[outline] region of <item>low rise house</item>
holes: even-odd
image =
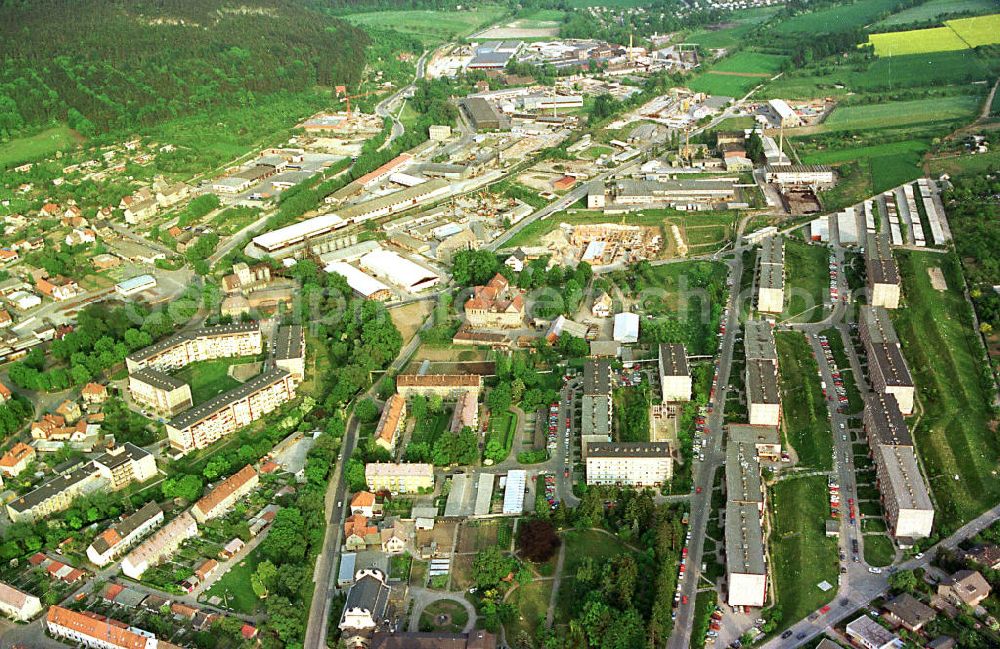
[[[44,295],[56,301],[63,301],[71,299],[77,296],[82,291],[76,281],[62,276],[56,276],[52,278],[38,279],[34,288]]]
[[[45,627],[52,636],[95,649],[176,649],[176,645],[163,641],[158,641],[152,633],[128,625],[123,622],[89,612],[78,612],[57,605],[50,607],[46,615]]]
[[[42,611],[41,602],[38,597],[22,591],[0,581],[0,611],[6,616],[17,621],[28,621]]]
[[[603,292],[596,297],[593,303],[591,311],[593,317],[602,318],[606,318],[610,317],[612,313],[613,303],[612,299],[607,292]]]
[[[849,623],[846,628],[846,634],[853,642],[863,649],[896,649],[901,646],[901,639],[867,615],[863,615]]]
[[[81,391],[81,397],[86,404],[100,404],[107,400],[108,394],[106,386],[92,382],[85,385]]]
[[[366,491],[361,491],[355,495],[350,504],[350,509],[353,514],[359,514],[367,518],[372,518],[375,514],[376,502],[376,498],[373,493]]]
[[[374,436],[376,444],[392,454],[395,450],[398,438],[406,424],[406,400],[399,394],[393,394],[386,402],[377,425]]]
[[[974,562],[991,569],[996,570],[1000,569],[1000,547],[990,544],[975,547],[975,548],[964,553],[963,557],[965,560]],[[2,460],[0,460],[0,470],[2,470]]]
[[[935,619],[936,613],[932,608],[921,602],[908,593],[903,593],[891,599],[884,604],[885,613],[884,617],[896,627],[900,626],[912,632],[917,632],[926,624]]]
[[[242,497],[256,488],[259,483],[259,475],[251,465],[248,465],[225,480],[213,489],[192,507],[191,513],[195,520],[201,523],[224,514]]]
[[[408,536],[404,529],[397,524],[392,527],[384,529],[380,531],[380,542],[382,551],[390,555],[401,554],[406,550]]]
[[[511,287],[507,279],[498,273],[486,285],[473,287],[473,295],[465,304],[466,317],[471,327],[479,329],[509,329],[523,326],[525,311],[523,294],[519,289]]]
[[[364,516],[360,514],[355,514],[347,518],[344,524],[344,546],[347,551],[363,550],[369,545],[374,545],[379,543],[379,531],[377,527],[369,525],[368,519]]]
[[[990,595],[991,587],[979,571],[967,570],[961,570],[954,573],[938,585],[937,593],[941,597],[955,605],[965,605],[974,608]]]
[[[9,477],[15,477],[21,473],[36,458],[36,450],[32,447],[22,442],[18,442],[0,458],[0,474]]]
[[[112,526],[96,537],[87,550],[87,557],[94,564],[100,567],[106,565],[134,545],[138,540],[163,523],[164,517],[162,509],[154,502],[150,502],[132,514]]]
[[[467,391],[476,391],[477,397],[482,385],[481,376],[469,374],[456,374],[452,375],[438,374],[423,375],[409,374],[399,374],[396,380],[397,392],[405,398],[409,399],[416,395],[431,396],[440,396],[445,399],[455,399]]]

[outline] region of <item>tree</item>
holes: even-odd
[[[452,259],[452,273],[454,281],[461,286],[485,285],[500,269],[500,263],[495,254],[487,250],[463,250],[456,253]]]
[[[352,457],[348,462],[346,470],[346,477],[349,490],[353,492],[361,491],[366,488],[365,465],[359,460]]]
[[[506,411],[510,408],[512,400],[512,390],[509,383],[501,383],[492,389],[487,397],[487,403],[491,411],[493,416],[498,416]]]
[[[305,530],[305,523],[300,510],[295,507],[287,507],[279,510],[276,515],[268,535],[261,544],[262,551],[274,564],[295,563],[299,562],[304,558],[306,549],[303,541]]]
[[[901,570],[889,576],[888,582],[890,586],[894,591],[907,592],[911,593],[915,591],[918,585],[918,580],[913,570]]]
[[[560,539],[553,524],[547,520],[531,519],[524,522],[519,526],[517,543],[520,556],[534,563],[542,563],[549,560],[557,551],[561,543]]]
[[[262,599],[266,598],[276,582],[278,571],[274,564],[270,561],[265,559],[257,567],[251,578],[251,586],[257,596]]]
[[[374,400],[369,397],[358,402],[355,408],[355,414],[360,421],[368,423],[375,421],[379,416],[379,409]]]
[[[164,482],[162,488],[163,495],[168,498],[180,498],[188,502],[192,502],[201,497],[203,487],[203,483],[200,477],[188,474],[175,478],[167,478]]]
[[[477,587],[481,589],[495,586],[515,571],[517,567],[517,561],[512,557],[503,553],[497,546],[491,546],[478,552],[474,559],[472,569],[472,578]]]

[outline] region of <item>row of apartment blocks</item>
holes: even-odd
[[[30,492],[13,500],[6,505],[6,511],[12,522],[33,522],[48,515],[68,508],[75,498],[104,489],[119,490],[135,482],[144,482],[157,474],[155,459],[152,454],[130,443],[121,446],[111,449],[98,457],[65,473],[56,476]]]
[[[892,253],[890,242],[885,232],[877,233],[869,232],[866,237],[866,245],[864,254],[867,280],[868,303],[873,306],[894,309],[898,308],[901,295],[901,282],[898,267]]]
[[[886,309],[882,307],[861,305],[859,315],[859,333],[867,354],[869,376],[873,388],[876,392],[893,394],[903,415],[909,416],[913,412],[915,388],[913,379],[902,353],[899,339]]]
[[[130,578],[139,579],[145,571],[161,562],[175,552],[183,542],[198,535],[198,525],[223,515],[233,507],[237,501],[255,489],[259,483],[259,474],[252,466],[248,465],[212,489],[189,510],[182,513],[158,530],[129,552],[122,561],[122,572]],[[144,528],[144,532],[154,528],[163,520],[161,515],[157,522],[150,524],[150,518],[157,519],[155,513],[151,511],[143,515],[141,510],[134,515],[136,520],[127,519],[114,528],[119,537],[123,526]],[[120,554],[124,549],[124,539],[110,547],[114,554]],[[133,537],[133,541],[140,537],[141,533]]]
[[[130,394],[136,402],[157,412],[173,417],[167,425],[167,434],[172,448],[182,454],[205,447],[275,410],[282,404],[294,398],[297,386],[305,375],[305,344],[303,327],[296,325],[278,327],[271,343],[270,354],[271,368],[242,385],[194,407],[190,386],[166,373],[194,362],[260,354],[264,351],[263,333],[258,322],[199,328],[177,334],[127,357]]]
[[[767,597],[767,558],[764,527],[765,491],[761,475],[760,459],[775,460],[780,457],[781,449],[780,436],[776,427],[735,424],[728,427],[725,470],[726,490],[725,525],[725,547],[728,590],[727,601],[730,606],[763,607]]]
[[[581,442],[582,456],[587,459],[591,445],[610,442],[613,419],[612,397],[611,362],[605,358],[586,362],[584,369],[581,402]]]
[[[746,364],[746,373],[745,382],[750,425],[778,426],[780,422],[781,405],[780,400],[778,362],[774,333],[769,323],[761,320],[746,321],[744,329],[744,344]]]
[[[863,425],[875,465],[877,481],[889,530],[902,548],[912,545],[912,540],[930,536],[935,514],[934,508],[920,470],[912,439],[894,394],[874,392],[867,395],[863,417]]]
[[[781,313],[784,308],[784,240],[778,236],[772,236],[763,240],[757,258],[757,310],[766,313]]]

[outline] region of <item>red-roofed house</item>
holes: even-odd
[[[92,382],[85,385],[81,392],[81,396],[85,403],[92,404],[98,404],[102,403],[107,399],[108,395],[106,386]]]
[[[62,276],[55,276],[57,277],[46,279],[38,279],[36,283],[36,289],[40,292],[56,301],[64,301],[72,298],[79,294],[80,288],[76,281]]]
[[[501,329],[518,328],[523,326],[525,310],[523,294],[520,290],[511,287],[505,277],[498,273],[484,286],[473,287],[474,294],[465,304],[466,317],[471,328]]]
[[[350,503],[351,510],[353,514],[359,514],[367,518],[373,517],[376,499],[375,495],[367,491],[362,491],[357,493]]]
[[[36,450],[32,447],[22,442],[18,442],[0,458],[0,473],[9,477],[14,477],[21,473],[36,458]]]
[[[381,540],[379,536],[379,531],[377,527],[368,525],[368,518],[359,514],[355,514],[348,518],[344,525],[344,534],[345,538],[344,545],[346,550],[364,550],[367,545],[372,544],[380,544]]]

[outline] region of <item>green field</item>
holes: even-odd
[[[828,33],[834,31],[845,31],[849,29],[858,28],[868,24],[881,15],[892,11],[901,4],[900,0],[860,0],[851,4],[839,5],[813,12],[801,14],[784,21],[777,26],[775,31],[780,34],[811,34]]]
[[[1000,43],[1000,14],[995,13],[990,15],[949,20],[944,23],[957,33],[960,38],[972,48]]]
[[[943,15],[967,12],[986,12],[995,11],[997,5],[990,0],[928,0],[927,2],[905,9],[886,18],[875,24],[879,26],[887,26],[904,25],[932,20]]]
[[[895,56],[945,51],[954,51],[967,49],[968,45],[956,32],[946,26],[926,29],[884,33],[870,34],[868,43],[874,47],[875,54],[880,57]]]
[[[872,534],[864,536],[864,554],[865,562],[876,567],[884,567],[890,565],[893,561],[895,557],[895,549],[890,539],[884,534]]]
[[[762,77],[752,77],[715,74],[709,71],[698,75],[687,85],[692,91],[715,95],[741,98],[756,86],[767,80]]]
[[[222,359],[192,363],[174,373],[174,377],[190,385],[194,403],[199,404],[242,384],[228,375],[228,370],[230,366],[248,362],[247,358],[233,358],[231,359]]]
[[[770,76],[778,72],[788,61],[788,57],[751,51],[741,51],[724,59],[711,69],[717,71],[732,72],[750,74],[758,74],[764,76]]]
[[[843,96],[850,92],[857,92],[914,87],[956,85],[990,78],[990,73],[980,57],[967,50],[955,52],[942,52],[861,60],[854,59],[843,61],[837,58],[828,58],[804,68],[789,71],[767,86],[767,97],[810,98],[829,95]]]
[[[803,333],[789,331],[778,331],[776,337],[779,365],[783,425],[788,443],[796,450],[798,457],[798,466],[826,470],[832,467],[832,434],[827,420],[828,412],[817,376],[818,366]]]
[[[961,293],[961,271],[955,256],[904,251],[898,257],[902,284],[906,298],[906,308],[894,312],[894,322],[917,387],[919,412],[923,413],[914,429],[915,443],[937,506],[936,529],[944,536],[1000,501],[1000,483],[995,474],[1000,458],[1000,439],[990,428],[994,424],[989,407],[994,395],[984,386],[983,373],[987,365],[979,338],[973,328],[971,309]],[[949,289],[943,293],[932,289],[926,269],[936,266],[943,268]]]
[[[823,306],[829,290],[828,250],[824,246],[811,245],[789,238],[785,244],[785,293],[786,307],[781,317],[783,321],[800,322],[812,322],[820,320],[823,316],[824,310]]]
[[[567,5],[574,8],[598,7],[619,8],[628,8],[641,7],[647,4],[641,0],[568,0]]]
[[[981,174],[1000,168],[1000,151],[993,150],[985,154],[972,155],[968,154],[945,158],[931,158],[929,162],[932,175],[937,175],[945,173],[955,176]]]
[[[906,141],[895,142],[864,147],[799,152],[804,164],[827,164],[840,167],[837,171],[842,176],[835,187],[822,191],[820,195],[825,209],[832,210],[855,204],[875,194],[897,186],[922,175],[922,157],[929,147],[929,139],[914,139]]]
[[[887,103],[839,106],[831,113],[822,126],[822,132],[850,130],[876,129],[935,122],[963,120],[972,116],[979,107],[979,98],[969,95],[958,95]]]
[[[367,12],[347,15],[343,18],[360,26],[392,29],[416,36],[426,45],[436,44],[462,38],[481,27],[491,24],[503,15],[504,9],[498,6],[484,5],[459,11],[445,12],[434,10],[408,10]]]
[[[262,559],[261,553],[258,547],[236,564],[223,576],[216,581],[205,593],[206,598],[217,596],[223,599],[224,603],[235,611],[249,615],[253,615],[261,601],[253,591],[251,585],[251,577],[257,565]]]
[[[587,594],[576,589],[573,582],[579,567],[586,558],[592,559],[597,566],[607,565],[616,557],[630,550],[612,536],[595,530],[570,530],[561,536],[565,545],[564,557],[563,576],[556,598],[556,623],[568,623],[576,602],[585,599]],[[638,562],[642,565],[642,557],[636,556]]]
[[[521,28],[539,28],[551,26],[552,23],[557,23],[561,21],[565,15],[564,11],[553,9],[536,9],[523,12],[517,15],[516,20]]]
[[[777,7],[766,8],[734,12],[726,22],[708,26],[685,35],[684,42],[698,44],[707,49],[732,48],[743,43],[747,35],[758,25],[766,21],[777,11]]]
[[[47,129],[34,135],[17,138],[7,142],[0,142],[0,169],[4,169],[44,158],[57,152],[69,149],[80,142],[81,138],[72,130],[64,126],[60,126]]]
[[[835,539],[825,537],[825,523],[828,513],[826,476],[810,476],[783,480],[775,484],[771,491],[771,504],[773,511],[773,529],[770,535],[770,543],[775,596],[783,612],[781,628],[790,626],[826,604],[835,596],[838,579],[838,563]],[[817,585],[824,580],[834,587],[824,593]]]

